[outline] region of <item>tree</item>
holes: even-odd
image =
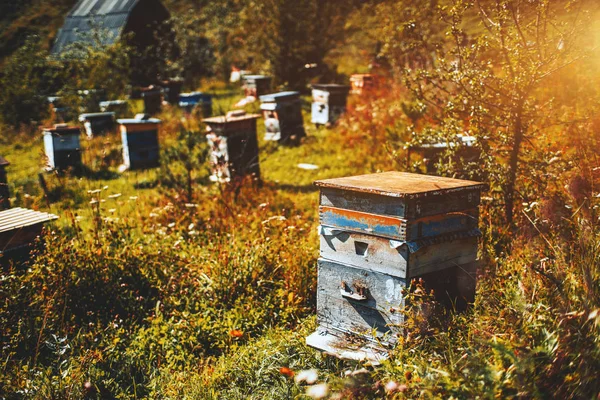
[[[445,23],[447,39],[437,46],[432,68],[405,69],[404,81],[417,100],[425,104],[429,115],[433,116],[440,131],[454,135],[457,126],[477,137],[483,151],[481,159],[492,183],[502,194],[505,218],[510,226],[514,222],[516,198],[519,194],[519,178],[535,173],[535,169],[527,169],[529,159],[535,166],[534,152],[539,151],[536,139],[558,132],[587,118],[591,103],[585,104],[576,96],[579,88],[568,85],[568,70],[589,55],[591,43],[586,42],[589,12],[584,1],[518,0],[452,0],[447,4],[438,6],[439,17]],[[420,43],[422,48],[432,44]]]

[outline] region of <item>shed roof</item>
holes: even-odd
[[[59,31],[56,40],[52,49],[52,55],[59,55],[65,51],[71,45],[77,42],[91,44],[98,39],[102,45],[109,45],[114,44],[119,38],[123,29],[127,23],[130,15],[133,10],[142,0],[79,0],[71,10],[67,16],[63,26]],[[96,28],[103,32],[99,38],[94,38],[89,34]]]

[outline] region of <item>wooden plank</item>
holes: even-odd
[[[471,236],[455,238],[451,236],[441,242],[420,246],[416,243],[417,251],[410,251],[409,244],[403,244],[397,247],[390,239],[353,232],[342,232],[322,226],[320,237],[320,254],[322,258],[402,278],[410,278],[431,272],[475,261],[477,257],[478,241],[478,230],[468,234]]]
[[[307,345],[334,356],[345,359],[364,362],[368,361],[373,365],[378,365],[383,361],[390,357],[387,350],[373,342],[360,342],[353,344],[346,340],[343,334],[323,327],[319,327],[315,332],[306,338]]]
[[[404,241],[409,241],[457,232],[470,230],[476,228],[478,224],[478,210],[476,209],[433,216],[409,221],[401,218],[366,213],[332,207],[319,206],[320,224],[345,230],[379,236]]]
[[[321,189],[320,202],[322,206],[334,207],[374,214],[393,216],[410,219],[466,210],[477,207],[480,202],[480,191],[465,191],[453,192],[437,196],[432,196],[416,199],[381,196],[363,192],[356,192],[327,187]]]
[[[315,184],[320,187],[328,187],[357,192],[361,192],[385,196],[403,198],[420,198],[430,196],[437,196],[458,191],[478,191],[484,190],[489,186],[483,183],[442,177],[392,171],[380,173],[315,181]]]
[[[365,336],[374,334],[387,341],[392,342],[396,341],[395,334],[399,332],[399,326],[403,321],[403,316],[398,310],[404,306],[404,298],[402,291],[407,285],[405,280],[371,270],[360,269],[350,266],[325,260],[318,259],[317,314],[319,323],[324,326]],[[344,296],[342,292],[357,292],[363,287],[365,300],[359,301]]]

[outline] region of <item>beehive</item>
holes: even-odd
[[[43,225],[48,222],[58,219],[56,215],[31,210],[22,208],[13,208],[4,211],[0,211],[0,254],[6,255],[19,249],[27,247],[40,235]]]
[[[360,95],[371,90],[375,87],[375,77],[370,74],[353,74],[350,79],[351,87],[351,93]]]
[[[129,113],[129,106],[127,100],[112,100],[100,102],[100,110],[103,112],[114,112],[116,117],[122,117]]]
[[[161,84],[164,89],[166,99],[169,104],[173,105],[177,105],[180,100],[180,94],[182,89],[183,83],[183,79],[170,79],[172,80],[163,81]]]
[[[261,103],[260,107],[264,115],[266,129],[265,140],[286,142],[296,141],[305,136],[301,107],[300,92],[290,91],[260,96]]]
[[[45,153],[47,160],[47,165],[49,169],[64,170],[71,167],[76,168],[81,166],[80,134],[81,134],[80,128],[69,126],[65,124],[58,124],[51,128],[44,129],[43,133]]]
[[[256,121],[261,116],[254,113],[230,116],[221,116],[202,120],[208,127],[207,139],[210,146],[211,180],[217,182],[228,182],[236,178],[251,175],[260,180],[259,156]]]
[[[10,163],[4,158],[0,155],[0,210],[4,210],[10,207],[10,193],[8,183],[6,168]]]
[[[473,289],[474,285],[465,285],[458,270],[472,271],[477,258],[478,242],[478,208],[481,192],[487,185],[476,182],[398,172],[380,173],[319,181],[315,184],[320,187],[320,258],[318,262],[317,315],[319,326],[317,332],[307,338],[308,345],[351,358],[366,358],[376,361],[385,357],[386,352],[381,346],[393,346],[401,333],[401,325],[404,319],[402,309],[405,304],[403,290],[409,286],[412,279],[424,278],[427,287],[435,290],[441,296],[468,296],[464,288]],[[364,342],[359,350],[350,351],[341,343],[347,335]]]
[[[189,113],[196,107],[201,107],[202,115],[204,117],[210,117],[212,114],[212,95],[199,92],[192,92],[190,93],[182,93],[179,97],[179,106]]]
[[[153,168],[159,166],[159,146],[158,133],[161,122],[159,119],[151,118],[144,114],[140,114],[132,119],[119,119],[123,150],[124,168],[133,170]]]
[[[260,75],[244,75],[243,78],[243,87],[245,96],[247,97],[251,96],[255,98],[259,98],[262,95],[269,93],[271,90],[271,86],[272,78],[268,76]]]
[[[312,95],[313,99],[311,111],[311,122],[317,125],[329,125],[334,124],[337,120],[346,110],[348,96],[350,88],[349,86],[333,84],[316,84],[312,86]]]
[[[88,113],[80,114],[79,121],[83,123],[86,135],[90,138],[96,135],[100,135],[108,133],[113,131],[115,127],[115,112],[102,112],[100,113]]]
[[[434,173],[436,170],[436,165],[440,160],[444,152],[451,148],[458,147],[456,149],[455,156],[463,158],[466,161],[475,161],[480,158],[481,150],[477,145],[477,141],[475,137],[466,135],[457,135],[455,141],[442,141],[434,143],[424,143],[416,145],[410,145],[407,149],[407,168],[410,168],[411,154],[419,154],[423,159],[427,173]]]
[[[144,113],[147,114],[152,115],[156,114],[160,112],[162,108],[162,89],[151,86],[143,89],[141,95],[144,105]]]

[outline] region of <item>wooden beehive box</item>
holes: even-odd
[[[210,117],[212,114],[212,95],[200,92],[192,92],[190,93],[184,93],[180,94],[179,99],[179,107],[183,108],[186,112],[191,113],[195,107],[200,107],[202,112],[202,117]]]
[[[292,91],[276,93],[260,96],[261,107],[265,121],[266,132],[265,135],[265,140],[272,141],[279,141],[284,143],[297,141],[306,135],[304,128],[301,107],[300,93]]]
[[[115,129],[115,112],[101,112],[99,113],[88,113],[80,114],[79,121],[83,123],[85,129],[86,135],[90,138],[96,135],[100,135],[105,134],[111,132]]]
[[[217,182],[230,182],[232,179],[250,175],[260,179],[259,155],[256,122],[260,115],[256,114],[242,114],[244,115],[222,116],[202,120],[208,127],[207,139],[210,148],[211,180]]]
[[[47,128],[43,130],[44,145],[48,169],[64,170],[70,168],[76,168],[81,167],[80,128],[69,126],[65,124],[58,124],[51,128]]]
[[[244,75],[243,78],[243,85],[244,93],[246,97],[251,97],[258,98],[262,95],[269,93],[271,90],[271,86],[272,78],[268,76],[260,75]]]
[[[10,208],[10,193],[8,184],[7,173],[6,169],[10,164],[4,157],[0,156],[0,210],[4,210]]]
[[[22,248],[29,246],[40,234],[45,223],[58,219],[57,215],[20,208],[13,208],[4,211],[0,211],[0,254],[5,255]]]
[[[425,143],[417,145],[412,145],[407,148],[407,168],[410,168],[411,154],[419,154],[423,159],[427,173],[434,173],[436,170],[436,165],[440,160],[442,154],[450,148],[456,147],[455,157],[460,157],[467,162],[471,161],[475,161],[479,159],[482,150],[477,145],[477,140],[475,137],[466,135],[457,135],[454,141],[431,143]]]
[[[177,105],[180,100],[180,95],[183,85],[183,80],[178,78],[162,81],[161,84],[164,89],[167,102],[172,105]]]
[[[151,86],[143,89],[141,95],[144,105],[144,113],[146,114],[153,115],[157,114],[161,111],[163,98],[161,89],[156,87]]]
[[[461,268],[470,271],[477,258],[478,240],[478,209],[480,192],[488,186],[477,182],[397,172],[382,173],[316,181],[320,189],[320,257],[318,267],[317,310],[319,329],[307,339],[307,343],[322,350],[331,351],[353,358],[380,359],[384,353],[377,350],[378,346],[393,346],[401,332],[401,327],[404,317],[401,310],[405,306],[403,291],[414,278],[425,278],[426,284],[442,297],[463,295],[459,286],[460,279],[458,272]],[[339,340],[348,336],[362,345],[351,351],[349,343]]]
[[[371,90],[375,87],[375,77],[370,74],[353,74],[350,78],[351,89],[351,93],[360,95]]]
[[[112,100],[100,102],[100,110],[103,112],[114,112],[116,117],[123,117],[129,113],[129,105],[127,100]]]
[[[329,84],[314,84],[312,87],[312,94],[313,100],[311,110],[311,122],[317,125],[330,125],[335,123],[340,116],[346,111],[347,99],[349,93],[350,87],[345,85]]]
[[[123,150],[124,168],[133,170],[153,168],[159,166],[159,146],[158,133],[161,122],[159,119],[151,118],[143,114],[139,114],[134,119],[119,119]]]

